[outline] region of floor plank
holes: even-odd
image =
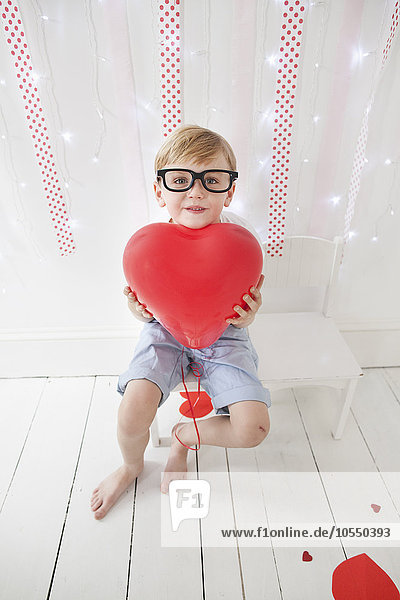
[[[163,600],[174,600],[178,597],[183,597],[189,600],[201,600],[203,595],[200,542],[196,548],[180,547],[162,547],[161,542],[161,503],[168,503],[169,497],[161,493],[160,489],[161,477],[169,452],[169,448],[154,448],[149,444],[145,452],[145,468],[139,477],[135,502],[135,513],[133,547],[129,593],[129,598],[133,600],[139,598],[159,598]],[[195,465],[192,457],[188,466],[191,471],[195,470]],[[186,524],[181,522],[180,527]],[[198,523],[194,526],[198,529]]]
[[[116,377],[97,377],[80,457],[53,584],[50,600],[66,600],[72,598],[106,600],[125,600],[130,556],[134,484],[130,487],[104,519],[100,521],[94,519],[90,506],[90,500],[93,489],[109,474],[119,467],[122,461],[116,437],[116,416],[120,398],[115,390],[116,384]]]
[[[254,449],[242,449],[244,460],[249,468],[248,473],[242,470],[242,460],[235,461],[235,457],[239,455],[236,448],[234,453],[229,449],[229,473],[233,497],[235,520],[235,526],[239,529],[256,529],[260,527],[267,527],[268,523],[260,473],[258,471]],[[239,538],[238,543],[245,596],[246,600],[278,600],[282,598],[276,565],[276,559],[270,538],[263,537],[256,540]]]
[[[23,378],[19,379],[0,379],[0,410],[2,416],[0,422],[0,511],[4,501],[19,461],[29,430],[46,383],[46,378]]]
[[[216,528],[232,528],[234,524],[232,499],[227,468],[226,452],[223,447],[201,446],[199,454],[199,478],[208,480],[211,486],[210,497],[210,508],[209,515],[201,521],[201,526],[203,545],[205,598],[209,599],[228,598],[232,600],[242,600],[243,579],[241,575],[240,554],[235,540],[231,540],[228,547],[220,547],[211,544],[219,544]]]
[[[42,600],[47,596],[65,518],[90,400],[93,380],[88,378],[48,379],[15,475],[0,517],[0,588],[5,599],[28,598],[32,600]]]

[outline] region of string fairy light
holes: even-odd
[[[262,97],[262,86],[263,72],[266,61],[272,69],[277,66],[278,56],[275,54],[270,56],[266,56],[266,36],[263,34],[266,28],[267,18],[268,3],[258,1],[257,7],[257,21],[260,25],[260,32],[259,37],[261,41],[257,48],[255,76],[255,105],[253,113],[253,135],[251,136],[252,142],[252,155],[255,156],[255,135],[259,128],[259,124],[262,124],[274,114],[271,108],[265,109]],[[258,163],[262,167],[268,163],[268,158],[263,158],[257,157]]]
[[[270,150],[267,155],[259,153],[258,146],[265,147],[265,141],[266,131],[271,132],[274,116],[274,107],[270,100],[267,108],[263,95],[263,83],[264,71],[267,70],[269,79],[271,70],[276,71],[278,63],[278,54],[268,54],[267,47],[267,37],[265,33],[268,21],[268,10],[274,10],[269,1],[257,0],[256,17],[257,29],[256,38],[254,78],[255,76],[252,118],[252,124],[250,154],[251,159],[247,161],[247,170],[246,177],[248,190],[259,188],[259,180],[261,176],[263,182],[267,179],[271,156]],[[265,224],[261,227],[256,227],[261,239],[266,242]],[[252,164],[258,165],[259,169],[250,168]],[[255,198],[251,193],[250,198]]]
[[[210,55],[210,34],[211,22],[210,24],[211,17],[210,4],[210,0],[205,0],[204,8],[205,12],[204,26],[205,46],[205,50],[203,51],[204,61],[204,78],[205,82],[204,91],[205,99],[204,103],[205,115],[204,119],[205,127],[209,126],[210,93],[210,74],[211,70]]]
[[[353,52],[352,67],[360,66],[367,57],[374,57],[377,62],[377,50],[370,51],[366,51],[362,48],[356,47]],[[316,89],[316,82],[317,70],[321,68],[321,63],[323,64],[322,57],[316,57],[314,64],[314,75],[312,88]],[[297,180],[297,187],[295,197],[298,198],[298,191],[301,172],[304,164],[309,163],[309,158],[300,158],[298,175]],[[314,135],[315,129],[315,125],[318,123],[320,115],[315,114],[315,102],[311,109],[312,130]],[[323,22],[327,23],[326,14],[326,7],[324,2],[312,3],[310,6],[324,6],[323,17]],[[331,196],[330,201],[333,206],[338,206],[342,199],[342,196]],[[396,24],[396,17],[392,18],[391,40],[393,40]],[[293,229],[296,212],[300,214],[300,208],[297,203],[296,209],[293,213]],[[308,137],[304,135],[304,142],[300,157],[304,156],[304,148]],[[353,229],[347,239],[354,238],[357,234]],[[366,114],[368,115],[372,106],[371,101],[366,108]],[[368,157],[359,160],[364,164],[368,163]],[[393,162],[389,159],[386,159],[385,164],[390,164]],[[325,41],[326,37],[325,32],[320,38]],[[386,54],[388,53],[389,43],[386,44]],[[374,235],[372,239],[375,241],[377,240],[377,235]],[[321,34],[323,27],[320,27],[320,34]],[[387,208],[383,213],[387,215]],[[390,214],[394,214],[392,208]]]
[[[14,64],[17,78],[19,82],[18,86],[24,105],[27,123],[34,145],[37,164],[41,171],[42,179],[53,227],[56,233],[59,250],[62,256],[74,253],[76,249],[70,226],[69,217],[54,159],[52,148],[50,144],[47,125],[37,87],[32,81],[31,73],[33,69],[30,52],[22,22],[21,14],[17,3],[10,0],[0,0],[1,21],[6,38]]]
[[[369,117],[374,101],[376,91],[383,72],[391,49],[392,43],[398,27],[399,17],[399,0],[397,0],[395,4],[391,18],[391,25],[382,54],[382,58],[379,67],[376,71],[372,84],[372,90],[364,112],[362,123],[353,160],[353,165],[348,194],[348,199],[346,211],[344,219],[344,238],[345,244],[350,238],[350,229],[355,210],[355,205],[358,195],[361,183],[361,173],[366,163],[365,158],[365,153],[368,136],[368,129]],[[342,253],[342,261],[344,254],[344,247]]]
[[[372,242],[377,242],[379,239],[379,231],[380,223],[388,214],[392,217],[395,216],[395,212],[393,208],[392,199],[394,191],[398,189],[398,182],[397,182],[399,170],[398,167],[400,162],[387,159],[384,162],[385,165],[390,165],[393,170],[393,174],[391,183],[389,191],[387,195],[388,199],[388,202],[385,208],[380,215],[376,220],[374,224],[373,232],[373,236],[371,238]]]
[[[54,84],[55,79],[52,68],[52,61],[49,54],[47,41],[49,22],[54,22],[54,20],[49,18],[46,14],[45,17],[41,12],[40,6],[33,4],[32,7],[35,12],[36,20],[38,31],[38,49],[40,53],[41,63],[46,65],[47,76],[41,75],[37,75],[37,79],[46,80],[46,88],[48,91],[51,102],[49,102],[48,110],[51,111],[51,117],[53,122],[57,122],[57,130],[63,133],[64,129],[62,116]],[[58,145],[59,151],[57,155],[57,162],[63,181],[71,181],[72,177],[69,171],[66,156],[65,144]],[[71,206],[71,202],[67,191],[64,196],[70,212]],[[65,140],[61,133],[61,137]]]
[[[187,68],[189,72],[199,73],[197,80],[203,83],[198,87],[202,94],[202,99],[199,103],[202,115],[195,119],[196,123],[207,128],[209,127],[210,113],[216,113],[220,110],[210,104],[210,73],[211,69],[210,56],[210,28],[211,24],[210,9],[210,0],[203,0],[202,5],[203,9],[203,16],[202,20],[203,26],[203,38],[202,47],[189,50],[187,53],[190,58],[190,63]],[[200,24],[197,22],[198,30],[200,30]]]
[[[294,197],[296,201],[295,211],[292,212],[292,231],[295,231],[295,223],[297,215],[301,214],[301,209],[299,205],[299,188],[304,166],[311,162],[308,157],[314,141],[317,123],[314,119],[316,111],[316,103],[318,95],[320,76],[321,78],[321,67],[324,63],[323,51],[325,41],[327,38],[328,16],[328,4],[324,2],[312,3],[309,5],[314,11],[317,10],[320,15],[320,23],[317,36],[316,48],[317,48],[314,65],[309,97],[309,114],[310,114],[308,131],[303,137],[303,142],[300,151],[300,156],[295,188]]]
[[[86,18],[89,36],[88,37],[91,50],[93,70],[92,71],[92,87],[95,100],[95,107],[99,120],[100,126],[100,130],[92,161],[94,163],[98,163],[103,144],[107,134],[106,120],[104,119],[105,108],[101,100],[101,96],[99,90],[99,56],[98,45],[92,10],[92,6],[90,0],[85,0],[85,8]]]
[[[21,226],[23,230],[24,234],[30,245],[33,249],[39,260],[43,260],[43,256],[40,250],[38,243],[33,234],[33,227],[26,213],[23,198],[21,194],[21,183],[13,157],[12,147],[9,141],[11,137],[8,128],[7,123],[2,109],[0,105],[0,129],[5,132],[0,137],[4,142],[4,161],[7,166],[7,171],[12,175],[13,189],[13,197],[14,211],[16,218],[14,222],[14,226]],[[2,244],[5,237],[2,233],[0,237]],[[6,200],[9,197],[5,196]],[[2,223],[5,223],[3,218]]]

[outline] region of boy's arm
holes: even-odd
[[[239,317],[225,320],[226,322],[235,326],[235,327],[242,328],[248,327],[254,320],[257,312],[261,306],[262,302],[262,298],[260,290],[265,279],[264,274],[261,274],[257,286],[250,289],[252,295],[246,294],[243,297],[249,308],[245,309],[238,305],[234,306],[234,310],[238,313]]]
[[[139,320],[145,322],[149,322],[153,319],[153,315],[149,312],[145,306],[140,303],[136,296],[132,291],[129,286],[126,286],[123,291],[124,295],[126,295],[128,299],[128,307],[134,316]]]

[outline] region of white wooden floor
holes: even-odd
[[[92,600],[159,599],[212,600],[220,598],[255,600],[266,599],[303,600],[332,598],[331,587],[332,572],[340,562],[364,551],[384,569],[400,589],[400,547],[385,547],[306,547],[245,547],[240,540],[231,548],[208,547],[206,520],[192,521],[199,530],[199,547],[184,548],[161,547],[160,538],[160,478],[169,448],[147,446],[145,470],[105,519],[99,523],[93,519],[89,506],[92,489],[121,462],[115,434],[117,409],[121,397],[115,391],[116,377],[0,379],[0,600]],[[225,449],[202,446],[199,453],[190,452],[189,468],[194,471],[221,473],[227,509],[239,517],[246,514],[246,491],[236,473],[263,473],[261,490],[252,491],[252,510],[271,519],[278,507],[268,485],[268,473],[279,472],[351,472],[382,473],[383,495],[365,500],[382,504],[382,513],[400,518],[400,485],[384,473],[400,471],[400,368],[367,370],[359,384],[354,405],[342,441],[334,441],[329,433],[336,409],[334,391],[322,388],[280,391],[273,394],[271,412],[271,434],[255,449]],[[352,502],[351,482],[347,490],[324,485],[325,501],[331,512]],[[293,504],[307,505],[307,489],[291,490]],[[314,559],[303,563],[302,554],[307,549]]]

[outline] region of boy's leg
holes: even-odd
[[[261,443],[269,432],[270,424],[267,404],[260,401],[239,401],[229,405],[230,416],[216,416],[196,422],[198,428],[201,444],[232,448],[254,447]],[[165,474],[161,488],[162,492],[167,493],[170,480],[178,477],[179,467],[186,458],[188,450],[174,436],[174,427],[172,434],[170,455],[165,470]],[[176,432],[180,440],[188,446],[193,447],[198,442],[195,428],[193,422],[177,426]]]
[[[124,462],[122,466],[106,478],[93,492],[91,506],[95,519],[102,519],[122,494],[142,471],[143,467],[143,454],[149,440],[149,428],[155,416],[161,396],[161,392],[158,386],[152,382],[145,379],[138,379],[129,381],[125,390],[118,413],[118,425],[117,436]]]
[[[265,403],[258,401],[240,401],[229,405],[230,416],[221,415],[212,417],[196,422],[199,432],[201,444],[235,448],[238,447],[255,447],[265,438],[269,431],[270,424],[268,408]],[[177,432],[178,437],[188,446],[192,446],[197,443],[197,435],[192,421],[178,427]],[[173,440],[183,448],[184,448],[179,442],[173,435]]]

